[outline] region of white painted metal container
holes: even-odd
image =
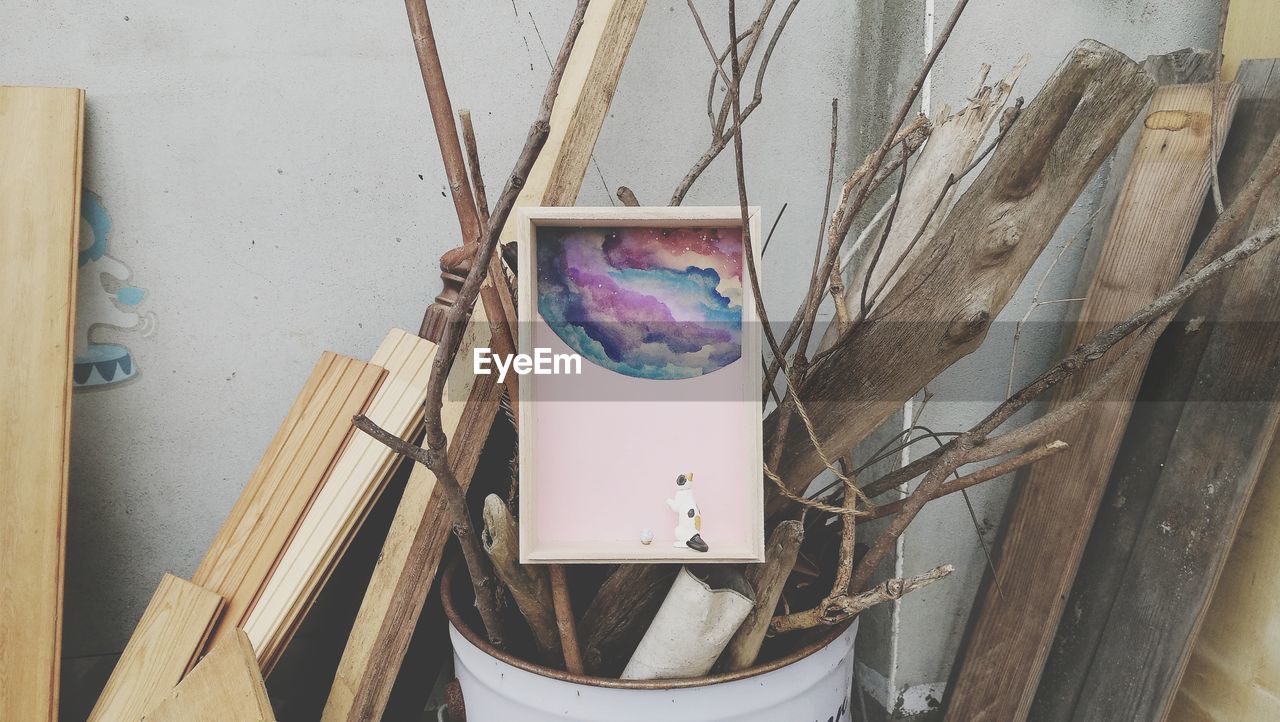
[[[455,674],[460,684],[467,722],[548,722],[554,721],[607,722],[725,722],[839,722],[849,720],[853,672],[853,648],[858,623],[836,630],[821,642],[758,668],[699,680],[633,681],[578,676],[526,662],[497,651],[490,651],[486,642],[460,622],[450,601],[447,582],[442,595],[451,622],[450,634],[454,650]]]

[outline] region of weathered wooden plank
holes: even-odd
[[[302,620],[348,543],[399,461],[391,451],[363,433],[350,436],[307,511],[301,519],[243,624],[266,672],[270,670]],[[398,329],[389,333],[371,361],[388,372],[368,406],[367,416],[397,435],[411,435],[420,424],[435,345]]]
[[[435,476],[423,466],[415,465],[339,665],[323,717],[325,721],[377,719],[382,714],[433,581],[450,532],[442,494],[435,491]],[[645,0],[597,0],[589,5],[553,105],[550,132],[517,200],[517,206],[572,205],[576,198],[645,5]],[[492,375],[473,380],[466,408],[451,422],[453,402],[446,399],[441,421],[450,437],[449,457],[460,483],[468,484],[497,412],[500,390],[494,386]],[[514,240],[517,229],[514,212],[500,234],[504,241]],[[487,323],[484,305],[477,305],[472,327]],[[457,358],[466,360],[475,341],[464,340]],[[454,371],[471,375],[467,363],[458,363]]]
[[[0,719],[56,720],[59,679],[70,409],[84,107],[84,91],[77,89],[0,86],[0,367],[5,370],[0,397],[0,560],[5,577],[0,587]]]
[[[954,720],[1025,720],[1075,572],[1124,431],[1144,368],[1137,367],[1099,402],[1059,432],[1058,437],[1069,444],[1068,450],[1031,467],[1014,503],[995,570],[1000,584],[988,584],[976,605],[974,623],[951,681],[947,718]],[[1099,263],[1071,339],[1074,347],[1144,306],[1170,285],[1181,267],[1208,186],[1211,149],[1209,130],[1214,87],[1207,85],[1162,86],[1153,95]],[[1092,365],[1062,384],[1054,404],[1068,400],[1106,371],[1104,363]],[[1234,86],[1217,114],[1220,134],[1230,120],[1236,97]],[[1129,347],[1124,342],[1110,352],[1112,359]]]
[[[321,357],[193,577],[193,582],[225,598],[227,607],[210,643],[215,644],[225,635],[243,624],[278,560],[354,429],[350,418],[365,409],[386,372],[382,368],[326,351]]]
[[[1188,443],[1179,430],[1184,423],[1196,424],[1193,411],[1208,412],[1202,403],[1183,408],[1187,397],[1212,402],[1202,387],[1203,359],[1212,339],[1222,342],[1222,337],[1210,332],[1222,311],[1225,296],[1235,282],[1231,276],[1192,297],[1156,347],[1126,432],[1066,606],[1069,611],[1060,622],[1032,710],[1036,719],[1070,720],[1091,668],[1108,660],[1093,658],[1105,652],[1108,617],[1120,594],[1132,594],[1129,561],[1147,528],[1147,520],[1155,495],[1199,495],[1164,467],[1173,443]],[[1280,111],[1272,85],[1280,82],[1280,72],[1273,75],[1270,61],[1250,67],[1240,78],[1241,95],[1231,132],[1225,143],[1219,174],[1225,199],[1235,198],[1280,125]],[[1216,214],[1210,209],[1203,214],[1199,235],[1204,235]],[[1202,553],[1226,540],[1209,538],[1196,545]],[[1171,581],[1165,588],[1173,595],[1177,585]],[[1188,611],[1199,613],[1188,598]]]
[[[980,346],[989,327],[1048,242],[1064,215],[1151,93],[1153,82],[1130,58],[1099,43],[1085,40],[1069,54],[1007,135],[938,230],[929,249],[916,260],[880,304],[880,311],[839,338],[830,350],[817,358],[800,390],[828,458],[837,458],[865,437],[941,371]],[[825,467],[809,441],[804,424],[790,424],[778,475],[798,494]],[[766,422],[767,449],[776,425],[776,411]],[[786,506],[775,497],[771,510]]]
[[[168,695],[203,648],[222,608],[223,599],[216,594],[167,573],[162,579],[89,717],[90,722],[132,722],[140,719]]]

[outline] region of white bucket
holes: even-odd
[[[588,722],[712,722],[732,720],[742,722],[846,722],[849,718],[853,673],[853,652],[857,620],[834,639],[802,656],[793,655],[777,664],[766,665],[757,673],[747,672],[708,678],[700,683],[680,680],[636,682],[598,678],[575,678],[583,681],[567,681],[568,674],[552,669],[539,674],[537,666],[514,658],[500,659],[477,646],[479,639],[469,629],[465,634],[451,623],[450,634],[454,651],[455,673],[460,684],[467,722],[544,722],[569,720]]]

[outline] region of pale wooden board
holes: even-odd
[[[959,721],[1025,719],[1130,412],[1142,371],[1141,365],[1057,435],[1071,448],[1032,467],[1013,505],[995,570],[1000,586],[988,583],[976,602],[974,622],[948,686],[947,719]],[[1152,97],[1106,242],[1070,345],[1078,345],[1139,309],[1171,285],[1180,268],[1209,183],[1211,85],[1160,87]],[[1105,360],[1089,366],[1062,384],[1054,404],[1070,399],[1106,370]],[[1236,93],[1231,91],[1227,106],[1217,113],[1220,133],[1230,119]],[[1113,359],[1129,347],[1121,342],[1107,356]]]
[[[378,719],[382,714],[434,578],[451,529],[442,513],[444,497],[434,489],[434,476],[420,465],[414,470],[343,654],[324,714],[324,721]],[[596,0],[588,6],[553,107],[550,131],[515,206],[566,205],[574,203],[645,6],[645,0]],[[498,408],[498,393],[491,375],[478,380],[456,427],[442,419],[450,441],[450,459],[460,483],[468,484]],[[517,236],[514,212],[503,227],[501,239],[508,242]],[[472,326],[487,324],[486,304],[476,304]],[[469,359],[473,346],[464,341],[457,358]],[[503,293],[499,299],[504,306],[509,301]],[[474,341],[488,345],[487,338]]]
[[[222,607],[222,598],[216,594],[167,573],[162,579],[89,717],[90,722],[132,722],[140,719],[171,691],[203,648]]]
[[[1276,283],[1254,275],[1276,263],[1270,249],[1190,298],[1156,346],[1088,542],[1034,700],[1032,718],[1049,722],[1084,716],[1158,718],[1171,696],[1194,634],[1261,459],[1271,441],[1269,404],[1276,380],[1266,363],[1276,355],[1267,345],[1275,336],[1269,308],[1277,302],[1260,290]],[[1280,125],[1280,73],[1273,72],[1274,61],[1248,61],[1237,77],[1242,92],[1218,170],[1224,199],[1230,203],[1244,186]],[[1218,214],[1207,206],[1195,238],[1204,236]],[[1091,712],[1107,697],[1122,698],[1105,704],[1108,713]],[[1250,230],[1247,222],[1231,243],[1241,241]],[[1133,669],[1133,656],[1140,655],[1146,663]],[[1265,196],[1258,210],[1264,214],[1269,202]]]
[[[390,450],[363,433],[351,436],[298,526],[243,625],[265,670],[269,671],[288,642],[386,482],[399,460]],[[366,411],[368,417],[390,432],[402,437],[411,435],[421,421],[435,345],[396,328],[387,336],[372,359],[373,365],[387,369],[387,374]]]
[[[1275,0],[1230,0],[1223,51],[1222,80],[1234,80],[1241,62],[1247,59],[1267,59],[1280,56],[1280,3]]]
[[[150,712],[142,718],[147,722],[274,722],[274,716],[252,645],[242,630],[236,629],[224,636],[179,684]]]
[[[366,408],[384,374],[383,368],[325,351],[318,362],[261,461],[193,577],[194,582],[225,597],[228,605],[212,641],[216,643],[222,633],[241,625],[266,582],[278,558],[325,479],[335,459],[355,430],[350,418]]]
[[[0,366],[5,372],[0,388],[0,558],[5,580],[0,585],[0,719],[51,720],[57,717],[60,652],[74,319],[85,93],[78,89],[0,86]]]

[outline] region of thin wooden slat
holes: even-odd
[[[1000,585],[988,584],[979,597],[975,620],[949,687],[947,720],[1025,720],[1045,660],[1128,418],[1143,368],[1139,365],[1126,378],[1116,382],[1107,395],[1058,434],[1071,448],[1032,467],[1014,504],[995,570]],[[1152,97],[1127,178],[1111,222],[1111,231],[1073,335],[1073,347],[1138,310],[1170,285],[1179,270],[1209,183],[1211,84],[1159,87]],[[1106,362],[1092,365],[1062,384],[1055,404],[1071,398],[1105,371]],[[1234,86],[1219,113],[1219,134],[1230,119],[1236,95]],[[1108,354],[1113,359],[1129,347],[1122,342]]]
[[[223,633],[242,625],[282,552],[328,474],[330,468],[355,431],[350,418],[366,408],[385,373],[383,368],[329,352],[324,352],[245,489],[196,572],[193,581],[227,598],[227,609],[212,639],[216,643]]]
[[[388,449],[363,433],[351,436],[294,532],[243,625],[254,646],[264,670],[270,671],[376,498],[380,494],[399,459]],[[410,436],[420,423],[435,345],[397,329],[388,335],[371,361],[388,372],[365,414],[395,435]]]
[[[83,90],[0,86],[0,370],[0,499],[0,567],[6,576],[0,587],[0,719],[51,720],[57,717],[61,630],[74,319],[84,107]]]
[[[435,490],[434,474],[418,464],[412,473],[345,648],[322,718],[326,721],[378,719],[382,714],[434,579],[450,530],[444,510],[444,496]],[[588,6],[552,111],[551,130],[517,202],[517,206],[573,205],[645,7],[645,0],[597,0]],[[454,409],[447,403],[441,418],[450,440],[449,457],[460,482],[468,485],[497,411],[499,391],[492,375],[475,379],[464,411],[453,420]],[[511,214],[500,237],[506,242],[517,238],[516,213]],[[480,328],[486,323],[485,306],[478,303],[471,326]],[[464,340],[457,358],[468,359],[477,340]],[[450,389],[456,387],[451,372]]]
[[[155,708],[142,719],[146,722],[273,722],[275,717],[270,704],[252,645],[243,631],[236,628],[232,633],[227,634]]]
[[[1280,56],[1280,4],[1274,0],[1230,0],[1223,50],[1222,79],[1228,81],[1235,79],[1240,65],[1245,59],[1266,59]]]
[[[216,594],[170,574],[166,574],[162,579],[89,717],[89,722],[133,722],[140,719],[171,691],[204,646],[222,608],[223,599]]]
[[[1276,257],[1269,250],[1190,299],[1156,347],[1087,545],[1062,619],[1032,709],[1032,718],[1049,722],[1072,719],[1099,705],[1099,699],[1119,694],[1107,671],[1125,680],[1123,699],[1092,715],[1098,719],[1159,718],[1173,691],[1241,511],[1261,459],[1271,442],[1270,415],[1277,377],[1266,365],[1280,362],[1267,342],[1275,338],[1272,311],[1280,300],[1266,289],[1280,279],[1272,276]],[[1280,126],[1280,76],[1273,61],[1248,61],[1237,77],[1242,93],[1219,168],[1223,196],[1229,203],[1243,187]],[[1271,215],[1265,195],[1253,219],[1254,229]],[[1201,215],[1204,233],[1217,213],[1209,208]],[[1134,655],[1147,661],[1133,669]],[[1237,242],[1250,232],[1246,227],[1237,234]]]

